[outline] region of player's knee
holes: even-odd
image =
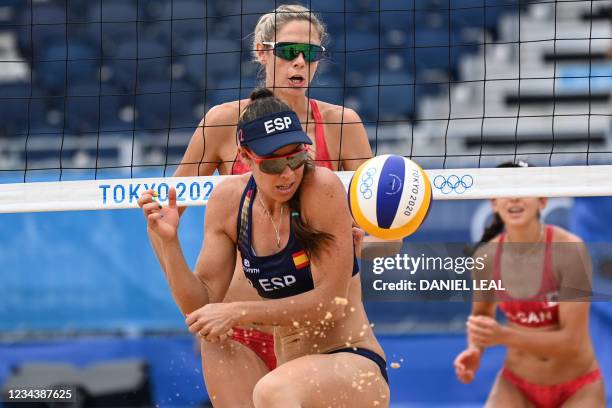
[[[256,408],[271,407],[269,408],[282,406],[285,407],[292,406],[293,399],[295,399],[295,393],[292,392],[291,387],[291,383],[285,378],[275,373],[270,373],[259,380],[255,386],[253,393],[253,401]]]

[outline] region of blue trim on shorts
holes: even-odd
[[[327,352],[326,354],[332,354],[344,352],[349,353],[356,354],[364,357],[372,361],[377,364],[384,379],[389,385],[388,375],[386,365],[386,361],[378,354],[368,349],[361,348],[347,347]]]

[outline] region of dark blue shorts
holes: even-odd
[[[357,354],[369,359],[377,364],[385,381],[389,383],[387,370],[386,366],[386,362],[381,356],[374,352],[370,350],[362,348],[347,347],[331,351],[325,354],[332,354],[344,352],[349,353]]]

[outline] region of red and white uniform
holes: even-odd
[[[553,227],[549,225],[546,228],[546,243],[543,270],[539,291],[532,298],[521,300],[515,300],[503,291],[499,291],[497,296],[500,301],[499,306],[510,322],[528,328],[556,327],[559,323],[559,306],[558,302],[559,286],[554,275],[552,257]],[[504,367],[501,374],[503,378],[518,388],[525,397],[537,408],[559,408],[573,395],[584,386],[601,379],[601,372],[599,368],[566,382],[550,385],[537,384],[529,382],[508,369]],[[496,252],[494,275],[494,280],[501,280],[501,258],[505,235],[501,234]]]

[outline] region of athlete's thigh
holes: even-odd
[[[229,340],[223,345],[201,341],[202,362],[206,386],[210,399],[216,408],[253,407],[252,396],[255,385],[269,370],[263,361],[249,348],[233,340]]]
[[[497,376],[487,399],[485,406],[485,408],[532,408],[533,406],[516,386],[511,383],[507,380],[503,378],[500,371]]]
[[[595,408],[605,408],[606,404],[605,397],[605,392],[603,380],[601,379],[584,386],[573,395],[563,404],[563,408],[580,408],[584,407]]]
[[[304,356],[286,363],[278,367],[265,377],[262,381],[271,380],[271,386],[286,390],[286,394],[290,392],[292,400],[299,400],[301,406],[311,408],[326,407],[388,407],[390,398],[388,385],[382,376],[378,365],[365,357],[351,353],[335,353]]]

